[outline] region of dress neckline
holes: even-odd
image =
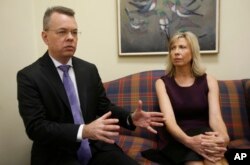
[[[191,85],[187,86],[182,86],[179,84],[178,83],[175,78],[174,76],[172,79],[174,81],[175,85],[181,88],[192,88],[190,87],[194,86],[195,83],[197,79],[195,76],[194,81]]]

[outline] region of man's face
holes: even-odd
[[[71,17],[64,14],[56,13],[56,12],[51,15],[51,17],[49,23],[48,30],[42,32],[42,37],[45,43],[48,47],[49,54],[55,58],[57,60],[62,63],[67,63],[68,59],[73,56],[76,50],[78,37],[78,33],[77,24],[74,17]]]

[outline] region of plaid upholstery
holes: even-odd
[[[120,136],[116,141],[118,145],[122,148],[124,152],[134,159],[138,161],[141,165],[156,165],[156,163],[154,163],[146,159],[141,156],[141,151],[152,148],[156,148],[157,145],[155,141],[143,138],[131,136],[124,135],[120,135]]]
[[[249,128],[248,117],[246,109],[245,96],[244,89],[242,85],[242,81],[240,80],[226,80],[224,81],[219,81],[220,95],[220,102],[222,114],[223,117],[227,127],[229,135],[231,139],[232,140],[246,138],[250,138],[250,132]]]
[[[123,107],[128,111],[134,111],[137,107],[139,98],[140,99],[141,99],[143,103],[142,105],[142,109],[146,111],[159,111],[159,109],[156,96],[154,84],[156,79],[164,75],[164,71],[160,70],[156,70],[154,71],[147,71],[135,74],[130,75],[119,79],[104,83],[104,88],[105,86],[107,95],[112,102],[119,106]],[[136,128],[136,131],[130,131],[122,128],[121,130],[121,134],[129,135],[147,138],[152,140],[156,140],[156,135],[155,135],[144,129],[138,128]]]
[[[250,138],[249,120],[250,108],[250,79],[246,79],[242,80],[218,80],[220,92],[220,102],[222,114],[229,133],[230,139],[234,141],[229,143],[234,147],[245,148],[250,146],[249,140]],[[124,107],[128,111],[134,111],[137,107],[138,101],[140,98],[143,102],[143,110],[148,111],[159,111],[158,103],[155,91],[155,80],[164,75],[164,70],[153,70],[133,74],[111,81],[104,83],[107,95],[111,101],[117,105]],[[141,165],[149,165],[156,164],[141,157],[140,152],[149,148],[162,147],[167,141],[165,134],[166,128],[162,127],[157,129],[160,135],[155,135],[144,129],[138,128],[134,131],[131,131],[121,128],[120,136],[116,140],[117,144],[130,156],[138,161]]]
[[[248,79],[244,79],[243,81],[243,85],[245,93],[246,108],[247,110],[249,122],[250,124],[250,80]]]

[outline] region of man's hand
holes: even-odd
[[[133,112],[131,116],[132,118],[133,124],[136,126],[148,129],[151,132],[156,134],[157,132],[156,130],[151,127],[154,126],[163,126],[163,120],[164,122],[163,114],[160,112],[146,112],[142,110],[142,102],[140,99],[138,102],[138,108]]]
[[[109,143],[115,143],[114,137],[118,136],[120,127],[118,124],[119,120],[117,119],[109,119],[110,115],[111,117],[111,113],[110,111],[108,112],[99,118],[94,121],[90,123],[85,125],[83,131],[83,135],[82,133],[83,138],[86,138],[94,140],[100,140]]]

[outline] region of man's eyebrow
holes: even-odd
[[[58,30],[78,30],[78,28],[71,29],[60,27],[62,28],[55,29]]]

